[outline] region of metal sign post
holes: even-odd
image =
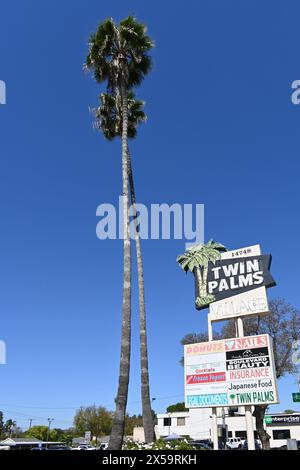
[[[245,411],[246,427],[247,436],[248,450],[255,450],[255,446],[254,433],[253,425],[252,410],[250,405],[244,407]],[[238,317],[236,321],[236,325],[237,335],[239,337],[244,337],[244,334],[243,321],[241,317]]]
[[[213,406],[212,411],[212,431],[213,443],[213,447],[214,451],[219,449],[218,440],[218,435],[217,416],[217,408]],[[210,316],[208,314],[208,337],[209,341],[213,341],[213,337],[212,324],[210,320]]]
[[[213,408],[212,409],[212,426],[213,444],[213,448],[214,450],[218,450],[219,448],[218,438],[218,434],[217,415],[217,408],[215,407]]]

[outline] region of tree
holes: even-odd
[[[4,412],[0,411],[0,437],[3,436],[4,432],[4,420],[3,413]]]
[[[249,317],[243,320],[244,330],[244,336],[263,334],[269,334],[272,339],[274,359],[277,379],[279,379],[287,374],[297,374],[297,366],[293,362],[292,358],[293,352],[293,343],[300,339],[300,312],[282,298],[275,298],[269,302],[270,315]],[[255,405],[253,414],[256,422],[256,429],[263,446],[265,450],[270,449],[270,437],[264,427],[264,418],[268,405]],[[214,335],[214,339],[227,338],[232,338],[236,336],[235,321],[227,321],[223,327],[219,335]],[[182,340],[182,344],[189,344],[192,342],[197,342],[200,337],[202,342],[205,335],[190,334],[185,336]]]
[[[99,83],[106,82],[109,92],[120,94],[122,106],[122,181],[124,240],[123,251],[123,290],[121,349],[119,382],[112,428],[109,446],[110,450],[120,450],[122,446],[124,431],[130,369],[131,335],[131,252],[129,226],[128,164],[128,90],[140,84],[150,68],[152,62],[147,52],[153,47],[153,43],[146,33],[146,27],[138,22],[130,15],[117,26],[112,19],[108,19],[99,25],[97,32],[90,37],[89,50],[85,65],[85,69],[93,71],[95,80]]]
[[[14,429],[16,426],[16,421],[12,420],[13,419],[9,419],[5,422],[4,427],[4,432],[8,437],[12,437]]]
[[[189,410],[185,407],[185,403],[183,402],[178,402],[178,403],[168,406],[166,410],[168,413],[177,412],[184,412]]]
[[[20,437],[22,437],[24,434],[23,429],[19,426],[15,425],[13,428],[13,436],[17,438]]]
[[[40,440],[45,441],[47,440],[48,426],[42,425],[36,425],[34,426],[33,426],[29,429],[25,433],[27,437],[32,437]]]
[[[55,442],[64,442],[72,440],[72,437],[70,440],[70,436],[67,435],[66,431],[60,428],[54,428],[50,430],[49,439],[50,441]]]
[[[21,436],[23,433],[22,428],[18,427],[16,421],[9,419],[4,423],[3,414],[2,410],[1,412],[0,410],[0,437],[13,437],[11,436],[17,437]]]
[[[177,257],[177,261],[181,267],[186,273],[189,271],[194,273],[195,278],[197,281],[198,291],[198,295],[195,302],[197,307],[202,307],[214,301],[214,295],[207,292],[207,283],[208,263],[210,262],[214,263],[221,258],[221,252],[228,250],[223,245],[212,240],[211,239],[208,243],[195,245],[188,248],[186,252]]]
[[[78,431],[73,427],[70,428],[62,430],[60,429],[55,429],[56,432],[59,432],[59,439],[58,440],[65,443],[69,445],[73,443],[72,442],[73,438],[77,437],[81,437],[81,432]],[[61,435],[60,433],[61,431],[62,433]],[[50,433],[51,435],[51,430]]]
[[[101,131],[107,140],[111,141],[117,137],[122,137],[122,104],[120,94],[116,93],[101,93],[99,98],[100,102],[100,106],[92,109],[96,119],[93,125],[97,130]],[[137,128],[139,124],[146,121],[147,117],[143,109],[145,102],[141,100],[136,99],[135,93],[131,90],[128,93],[128,130],[127,128],[128,138],[134,139],[137,135]]]
[[[143,419],[141,415],[133,415],[131,416],[127,414],[126,416],[125,423],[125,435],[127,436],[131,436],[133,435],[133,431],[135,427],[139,427],[143,426]]]
[[[76,413],[74,419],[75,430],[83,434],[87,431],[90,431],[92,436],[96,438],[96,443],[98,438],[103,435],[107,435],[111,432],[112,420],[112,413],[105,408],[101,406],[97,407],[94,405],[86,407],[81,407]]]
[[[128,173],[129,187],[133,213],[136,253],[137,259],[139,299],[140,337],[141,378],[141,392],[142,406],[143,424],[145,435],[145,442],[149,443],[155,440],[154,424],[151,407],[148,359],[145,298],[143,266],[140,236],[139,231],[139,225],[136,204],[136,199],[131,159],[129,148],[127,145]],[[122,136],[122,111],[121,98],[119,94],[114,95],[106,93],[102,93],[100,97],[100,107],[94,110],[96,118],[95,127],[103,132],[104,136],[109,140]],[[143,110],[144,102],[136,99],[135,95],[131,90],[128,94],[128,137],[132,138],[136,137],[138,124],[147,120]]]

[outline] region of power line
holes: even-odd
[[[10,404],[4,403],[0,403],[0,407],[5,406],[5,407],[20,408],[33,409],[54,410],[75,410],[83,406],[82,404],[77,406],[59,407],[55,407],[28,405]],[[161,401],[173,398],[179,398],[179,397],[183,398],[183,394],[176,394],[178,395],[167,396],[155,398],[155,401]],[[128,402],[127,405],[140,404],[142,400],[138,400],[136,401]],[[114,406],[114,403],[110,403],[107,407]]]
[[[44,416],[39,416],[31,413],[29,414],[25,412],[19,411],[15,411],[21,408],[27,410],[57,410],[55,411],[64,410],[76,410],[82,407],[83,405],[74,406],[54,407],[43,406],[11,404],[4,403],[0,403],[1,411],[3,411],[7,414],[13,414],[21,417],[18,419],[21,421],[25,420],[28,421],[28,419],[35,420],[43,421],[47,422],[48,417]],[[183,394],[175,394],[177,395],[172,395],[155,398],[155,401],[163,401],[175,398],[179,398],[183,399]],[[55,418],[56,423],[61,423],[69,426],[73,426],[73,419],[68,420],[64,419]],[[141,404],[141,399],[136,401],[128,402],[128,405]],[[104,405],[108,408],[113,407],[114,403],[109,404],[111,405]],[[22,428],[27,429],[23,425]]]
[[[0,410],[3,411],[6,413],[11,413],[22,416],[28,419],[28,417],[29,417],[36,420],[36,419],[40,420],[47,421],[48,417],[43,417],[30,414],[23,413],[18,411],[13,411],[5,409]],[[62,422],[69,423],[73,421],[71,420],[67,420],[59,419],[59,418],[55,420],[58,422]]]

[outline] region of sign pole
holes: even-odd
[[[212,430],[213,444],[213,448],[214,450],[218,450],[219,446],[218,445],[218,435],[217,416],[217,408],[213,406],[212,411]],[[212,341],[213,339],[212,323],[210,319],[210,315],[208,313],[207,319],[208,317],[208,337],[209,341]]]
[[[244,336],[244,332],[243,321],[241,317],[238,317],[237,320],[237,327],[238,337],[242,337]]]
[[[214,340],[213,339],[212,322],[211,321],[210,314],[207,315],[208,321],[208,340],[210,341]]]
[[[255,450],[254,430],[253,429],[253,420],[251,406],[249,406],[251,405],[245,406],[246,428],[247,432],[247,436],[248,450]]]
[[[218,450],[219,447],[218,442],[218,435],[217,416],[217,408],[215,407],[213,408],[212,409],[212,425],[213,443],[213,448],[214,450]]]
[[[246,426],[247,436],[248,450],[255,450],[254,432],[253,425],[252,410],[250,405],[244,407],[245,411]],[[244,332],[243,321],[241,317],[238,317],[236,321],[236,327],[238,335],[238,337],[244,337]]]

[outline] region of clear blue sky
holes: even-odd
[[[0,216],[1,220],[0,271],[0,336],[7,344],[7,365],[0,367],[0,410],[26,428],[29,418],[36,418],[34,424],[45,424],[47,417],[55,417],[54,427],[70,426],[77,406],[97,403],[112,409],[118,380],[122,271],[122,241],[99,241],[95,236],[97,206],[103,202],[116,203],[121,190],[120,142],[108,143],[92,129],[88,107],[96,105],[100,88],[82,71],[89,35],[104,18],[111,16],[118,20],[132,13],[146,23],[156,44],[153,70],[138,91],[138,96],[146,100],[148,119],[132,148],[138,200],[145,203],[205,203],[205,238],[214,238],[231,248],[260,243],[264,252],[273,254],[272,272],[279,285],[269,291],[270,298],[281,295],[299,309],[299,251],[296,246],[299,233],[299,172],[300,107],[291,104],[291,82],[300,78],[299,51],[299,1],[218,0],[147,2],[123,0],[102,1],[5,0],[1,3],[0,54],[0,78],[7,84],[7,104],[0,107],[1,164],[0,171]],[[185,249],[182,241],[149,241],[143,243],[149,337],[151,391],[156,411],[164,411],[166,405],[183,399],[183,372],[179,362],[182,352],[180,340],[185,333],[206,330],[206,311],[195,312],[192,275],[186,278],[174,260]],[[133,298],[133,348],[131,382],[128,411],[138,413],[140,409],[137,289]],[[273,411],[292,407],[291,392],[296,390],[295,378],[280,381],[280,403]]]

